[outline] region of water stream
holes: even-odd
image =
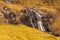
[[[35,13],[37,20],[38,29],[42,31],[45,31],[45,29],[42,22],[42,19],[41,19],[42,15],[40,15],[40,13],[32,9],[29,10]],[[31,23],[33,27],[35,26],[33,25],[32,19],[31,19]],[[31,18],[31,17],[30,18]]]

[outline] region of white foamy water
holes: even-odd
[[[43,17],[38,13],[36,12],[37,21],[38,27],[39,30],[44,31],[45,31],[45,29],[43,25],[41,17]]]
[[[39,13],[34,10],[30,9],[31,10],[36,13],[37,21],[38,29],[42,31],[45,31],[45,29],[43,25],[41,17],[42,17]]]

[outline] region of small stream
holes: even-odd
[[[37,29],[42,30],[40,31],[45,31],[45,29],[43,25],[42,21],[41,17],[42,19],[42,15],[40,15],[40,13],[32,9],[27,9],[26,12],[27,14],[30,18],[30,22],[34,29],[35,28],[37,24]],[[36,22],[34,18],[38,19],[36,20]]]
[[[36,14],[37,19],[38,29],[42,31],[45,31],[45,29],[42,22],[42,18],[41,20],[42,16],[39,14],[41,13],[39,13],[35,11],[34,11]]]

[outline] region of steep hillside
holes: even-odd
[[[2,25],[4,24],[0,24],[0,40],[57,40],[57,38],[53,36],[40,31],[33,28],[28,27],[25,25],[17,25],[19,26],[13,25],[8,25],[8,23],[6,27],[6,24]]]
[[[23,10],[24,8],[33,8],[39,11],[41,11],[41,10],[46,10],[46,11],[49,11],[52,12],[53,14],[56,15],[56,18],[54,19],[56,21],[52,25],[49,26],[49,30],[52,31],[55,35],[57,35],[57,36],[60,35],[60,0],[8,0],[8,2],[5,1],[4,0],[0,0],[0,13],[2,13],[4,11],[2,10],[5,7],[9,8],[13,12],[17,14],[21,14],[21,10]],[[25,26],[22,25],[23,27],[20,26],[15,26],[15,25],[8,25],[6,26],[6,25],[0,25],[0,30],[1,32],[0,33],[1,34],[1,38],[0,38],[1,40],[5,40],[5,38],[6,38],[6,40],[12,39],[11,40],[14,40],[17,39],[17,40],[20,40],[21,39],[21,40],[40,40],[41,39],[41,40],[57,40],[56,38],[52,36],[50,37],[50,35],[45,33],[41,32],[35,29],[32,29],[28,27],[25,28]],[[19,17],[22,17],[22,15],[16,17],[17,21],[19,22]],[[0,18],[3,21],[4,20],[4,18]],[[58,40],[60,40],[58,37]],[[34,30],[36,30],[35,32]],[[31,31],[31,34],[30,34]],[[7,26],[9,26],[7,27]],[[26,32],[24,33],[24,32]],[[27,32],[29,32],[27,33]],[[40,33],[42,33],[40,34]],[[40,35],[42,35],[40,36]],[[44,36],[44,35],[46,35]],[[3,38],[4,37],[4,39]],[[35,39],[35,38],[37,38]],[[3,22],[2,23],[3,23]],[[21,28],[20,28],[21,27]],[[7,37],[6,37],[7,36]],[[28,36],[28,37],[27,36]],[[49,38],[49,39],[48,39]]]

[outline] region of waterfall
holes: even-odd
[[[39,30],[44,31],[45,31],[45,29],[43,25],[41,17],[42,17],[37,11],[36,14],[37,20],[38,28]]]
[[[33,28],[36,28],[42,31],[45,31],[45,29],[43,25],[42,18],[41,20],[42,16],[38,11],[37,11],[33,9],[27,8],[26,11],[26,15],[30,16],[29,17],[30,23]],[[35,20],[35,18],[36,18],[36,19]]]
[[[36,13],[37,22],[38,28],[39,30],[44,31],[45,31],[45,29],[43,25],[41,17],[42,17],[39,12],[36,11],[32,9],[29,9],[32,11]]]

